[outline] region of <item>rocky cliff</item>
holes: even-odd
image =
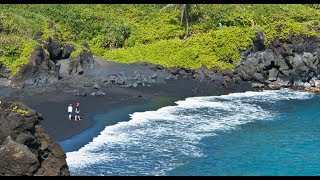
[[[244,80],[258,82],[254,85],[263,87],[267,86],[273,89],[275,88],[296,86],[303,87],[313,87],[319,85],[320,71],[320,65],[319,61],[320,51],[320,39],[316,37],[309,37],[301,35],[296,37],[292,34],[286,39],[278,39],[271,43],[269,47],[265,48],[253,48],[244,54],[243,61],[239,62],[234,72]],[[263,44],[263,37],[257,34],[256,40],[256,44]]]
[[[226,86],[243,81],[251,83],[254,88],[278,89],[282,87],[288,87],[309,90],[316,87],[320,93],[320,39],[317,37],[310,37],[303,35],[297,35],[291,34],[287,39],[276,39],[266,47],[265,36],[263,32],[257,32],[253,39],[253,45],[247,48],[246,52],[241,52],[243,58],[237,65],[234,70],[220,70],[216,68],[209,69],[205,66],[194,70],[174,67],[169,68],[165,68],[159,65],[148,64],[139,66],[133,66],[137,72],[131,74],[127,74],[120,68],[117,72],[103,69],[107,65],[111,67],[113,63],[104,61],[103,63],[96,62],[91,51],[89,46],[85,43],[82,45],[88,50],[84,50],[75,58],[69,57],[74,48],[72,45],[65,45],[62,51],[60,44],[56,41],[49,41],[45,47],[49,53],[48,56],[40,45],[31,54],[30,62],[23,66],[19,72],[12,78],[11,87],[29,87],[37,86],[37,92],[41,86],[48,84],[53,84],[61,89],[65,89],[69,87],[73,90],[84,91],[79,89],[87,88],[91,82],[94,89],[101,86],[106,88],[114,85],[124,87],[150,86],[151,83],[156,82],[161,79],[161,74],[166,74],[165,80],[171,79],[188,78],[198,81],[219,84]],[[152,76],[146,72],[151,69],[154,71]],[[0,72],[4,72],[5,67],[1,67]],[[137,69],[142,69],[139,74]],[[99,95],[104,93],[100,91]]]
[[[8,102],[0,101],[0,175],[5,176],[33,176],[37,175],[50,176],[66,176],[70,175],[69,169],[66,162],[66,156],[59,144],[52,142],[50,136],[44,132],[43,127],[39,124],[42,119],[42,116],[32,109],[21,103]]]

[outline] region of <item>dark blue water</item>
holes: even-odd
[[[279,102],[275,104],[266,104],[262,107],[271,111],[275,111],[280,114],[272,118],[272,121],[257,121],[240,126],[233,131],[220,133],[217,136],[204,138],[199,146],[203,151],[206,157],[197,158],[169,172],[168,175],[220,175],[224,176],[231,175],[239,176],[246,175],[316,175],[320,175],[320,97],[316,95],[314,98],[306,100],[295,100]]]
[[[238,93],[216,97],[196,97],[176,102],[176,106],[168,106],[154,111],[138,112],[131,114],[131,120],[107,127],[91,142],[78,150],[67,153],[67,162],[73,175],[83,174],[90,175],[196,175],[204,176],[211,175],[238,175],[242,176],[249,175],[320,175],[320,97],[312,94],[284,89],[277,91],[254,92]]]

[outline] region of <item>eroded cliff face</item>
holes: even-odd
[[[271,88],[276,86],[276,89],[283,87],[301,86],[302,87],[314,87],[319,85],[320,75],[320,65],[319,61],[320,55],[320,39],[316,37],[308,37],[303,35],[295,36],[292,34],[287,39],[281,40],[276,40],[269,45],[266,49],[260,48],[255,48],[251,49],[252,52],[248,51],[244,56],[243,60],[239,62],[234,72],[245,81],[259,82],[257,85],[262,87],[267,86]],[[263,38],[260,38],[261,44],[263,44]],[[256,41],[260,40],[257,36]]]
[[[66,162],[66,156],[59,144],[53,142],[48,134],[45,133],[43,128],[39,123],[42,118],[41,114],[21,103],[0,101],[0,175],[5,176],[32,176],[36,175],[51,176],[66,176],[70,175],[69,169]]]

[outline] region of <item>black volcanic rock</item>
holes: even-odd
[[[32,153],[26,145],[20,144],[16,142],[9,136],[8,136],[3,144],[0,149],[0,153],[2,157],[0,157],[0,167],[2,175],[7,175],[26,176],[24,175],[30,176],[35,174],[40,165],[39,161],[36,156],[36,155]]]
[[[234,72],[244,80],[249,81],[263,82],[267,79],[266,83],[272,84],[269,87],[276,87],[280,86],[287,87],[295,84],[302,85],[309,85],[306,83],[313,79],[318,79],[320,70],[319,59],[320,49],[319,45],[320,39],[316,37],[308,37],[303,35],[295,36],[292,34],[286,39],[277,39],[271,43],[267,49],[250,53],[244,56],[243,60],[237,64],[237,66]],[[258,37],[253,40],[256,41]],[[313,85],[312,80],[311,83]]]
[[[83,50],[75,59],[71,59],[70,63],[69,64],[68,73],[71,75],[80,75],[84,73],[84,71],[93,66],[94,62],[94,59],[92,54],[91,51]]]
[[[65,44],[63,48],[62,55],[62,59],[68,59],[73,51],[74,51],[74,46],[69,44]]]
[[[57,41],[52,41],[50,37],[48,41],[44,46],[47,50],[48,50],[49,54],[51,60],[55,61],[61,59],[62,57],[62,53],[61,44]]]
[[[11,73],[10,69],[6,68],[4,64],[0,61],[0,78],[6,78],[10,77],[10,73]]]
[[[31,176],[35,175],[54,176],[66,176],[70,175],[69,169],[66,163],[66,156],[59,144],[52,142],[50,136],[44,132],[43,128],[39,123],[42,119],[41,114],[38,114],[35,110],[31,109],[22,103],[17,103],[1,101],[0,106],[0,175],[11,176]]]
[[[60,65],[56,64],[51,60],[50,60],[48,56],[40,45],[38,45],[32,53],[28,64],[24,65],[19,71],[12,79],[11,86],[21,88],[27,85],[40,85],[49,84],[58,81],[58,80]]]
[[[253,39],[254,49],[253,47],[254,52],[259,51],[261,51],[265,49],[264,42],[264,37],[263,32],[259,31],[258,33],[257,31],[255,38]]]

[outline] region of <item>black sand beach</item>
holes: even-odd
[[[112,87],[104,89],[106,96],[89,96],[83,97],[79,96],[75,96],[73,92],[69,92],[62,90],[56,90],[51,92],[47,92],[35,94],[21,94],[17,97],[12,93],[9,95],[4,96],[6,90],[5,87],[0,88],[2,98],[7,100],[22,101],[32,108],[43,115],[42,124],[49,135],[51,135],[52,139],[57,142],[67,139],[83,131],[93,125],[93,116],[107,112],[112,109],[138,104],[143,104],[151,101],[151,100],[161,96],[171,97],[178,100],[188,97],[211,95],[221,95],[236,92],[242,92],[250,90],[253,90],[249,84],[245,82],[238,84],[233,84],[227,87],[210,83],[196,81],[189,79],[179,79],[177,80],[169,80],[163,83],[155,83],[148,87],[147,86],[143,87],[142,86],[125,88],[121,87]],[[75,102],[80,102],[82,120],[76,122],[68,119],[67,108],[71,102],[75,107]],[[110,126],[116,122],[110,122]]]

